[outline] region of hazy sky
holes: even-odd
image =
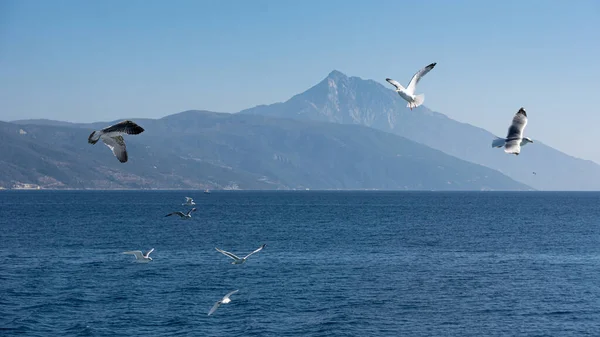
[[[333,69],[388,85],[384,79],[389,76],[405,84],[417,69],[431,62],[439,63],[419,84],[419,91],[426,93],[425,105],[458,120],[482,127],[503,136],[514,113],[523,105],[529,114],[527,135],[575,156],[600,162],[600,151],[596,143],[600,121],[597,98],[600,93],[600,0],[550,1],[352,1],[348,0],[272,1],[118,1],[0,0],[0,120],[7,121],[24,118],[43,118],[83,122],[138,117],[159,117],[190,109],[234,112],[257,105],[283,101],[319,82]]]

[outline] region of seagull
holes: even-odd
[[[138,262],[143,263],[147,263],[153,260],[152,259],[152,258],[148,256],[154,251],[154,248],[153,248],[144,255],[142,252],[143,251],[131,251],[123,252],[123,254],[126,254],[135,255],[137,263]]]
[[[526,111],[521,107],[518,112],[514,116],[506,138],[501,138],[497,137],[492,143],[492,147],[495,148],[505,147],[504,152],[512,154],[519,155],[522,146],[527,145],[525,144],[534,142],[528,137],[523,137],[523,132],[528,121]]]
[[[430,71],[434,68],[437,63],[433,62],[420,70],[414,74],[406,89],[398,82],[390,78],[386,78],[386,81],[393,85],[396,89],[396,91],[402,98],[408,102],[407,107],[409,107],[411,110],[423,104],[424,100],[424,94],[415,95],[416,86],[422,77],[426,75]]]
[[[195,203],[192,198],[188,197],[185,197],[186,201],[186,202],[181,205],[191,206],[195,205]]]
[[[234,254],[220,249],[218,248],[214,248],[218,251],[234,260],[231,264],[241,264],[245,263],[247,258],[251,256],[251,255],[260,251],[264,248],[265,248],[266,244],[263,244],[263,245],[243,258],[240,258]]]
[[[220,300],[215,303],[208,313],[208,315],[210,315],[215,311],[218,309],[221,304],[227,304],[231,302],[231,300],[229,297],[233,294],[238,292],[240,290],[234,290],[227,294]]]
[[[537,175],[537,173],[535,172],[532,173],[535,175]]]
[[[88,138],[88,143],[95,144],[100,139],[110,148],[113,153],[121,163],[127,162],[128,158],[126,149],[126,145],[124,141],[123,134],[130,134],[134,135],[142,133],[144,129],[132,121],[126,120],[105,128],[101,130],[93,131]]]
[[[183,219],[187,219],[191,218],[191,213],[196,211],[196,208],[193,208],[190,210],[185,214],[184,213],[179,211],[170,213],[165,216],[166,217],[173,215],[178,215]]]

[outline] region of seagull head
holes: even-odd
[[[524,137],[523,139],[525,142],[526,143],[534,143],[533,140],[528,137]]]
[[[154,260],[150,257],[147,258],[151,261]]]

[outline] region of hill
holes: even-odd
[[[285,102],[259,106],[239,112],[243,114],[261,115],[347,124],[363,125],[399,135],[464,160],[497,170],[518,181],[540,190],[600,190],[600,166],[593,162],[576,158],[545,145],[533,135],[529,135],[536,143],[528,145],[520,156],[507,155],[501,149],[491,149],[491,142],[495,136],[486,130],[464,123],[457,122],[440,113],[434,112],[424,106],[411,110],[406,107],[406,103],[392,90],[377,82],[356,77],[349,77],[338,71],[333,71],[321,82],[304,92],[294,96]],[[536,117],[530,115],[530,122],[534,122]],[[515,112],[508,111],[507,119]]]
[[[0,123],[0,173],[0,186],[10,187],[17,183],[37,184],[44,188],[113,189],[117,188],[138,189],[358,189],[459,190],[524,190],[530,188],[488,168],[461,160],[399,136],[359,125],[349,125],[296,120],[244,114],[225,114],[202,111],[189,111],[157,119],[135,119],[147,131],[137,136],[125,136],[130,160],[124,164],[119,163],[107,147],[100,143],[93,145],[87,144],[87,138],[93,129],[113,123],[73,124],[50,121],[21,121],[17,123]]]

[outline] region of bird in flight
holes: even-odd
[[[191,217],[191,213],[196,211],[196,208],[193,208],[184,214],[183,212],[178,211],[167,214],[165,217],[170,217],[168,216],[177,215],[181,217],[179,218],[186,219],[190,219]]]
[[[527,115],[526,111],[522,108],[520,108],[513,118],[511,126],[509,128],[508,133],[506,138],[498,138],[494,139],[492,143],[492,147],[496,148],[505,147],[504,152],[512,154],[519,155],[522,146],[527,145],[525,144],[534,142],[528,137],[523,137],[523,133],[528,121]]]
[[[101,139],[107,147],[109,147],[117,159],[122,163],[128,162],[128,155],[126,149],[126,145],[123,136],[125,134],[136,135],[142,133],[144,129],[132,121],[126,120],[105,128],[101,130],[93,131],[88,138],[88,143],[95,144]]]
[[[227,294],[220,300],[215,303],[208,313],[209,316],[215,312],[219,307],[222,304],[227,304],[231,302],[230,296],[233,294],[238,292],[240,290],[234,290]]]
[[[186,202],[181,205],[190,206],[196,205],[195,204],[195,203],[192,198],[188,197],[185,197],[186,201]]]
[[[147,263],[153,260],[152,259],[152,258],[148,256],[154,251],[154,248],[153,248],[150,250],[145,254],[142,253],[142,251],[131,251],[123,252],[123,254],[126,254],[135,255],[136,261],[142,263]]]
[[[229,257],[235,260],[231,263],[233,264],[242,264],[246,262],[247,258],[251,256],[251,255],[260,251],[265,248],[266,244],[263,244],[263,245],[254,251],[242,258],[239,257],[232,253],[216,248],[216,250]]]
[[[424,94],[415,95],[416,86],[422,77],[424,76],[435,67],[437,63],[431,63],[414,74],[409,83],[406,89],[398,82],[390,78],[386,78],[386,81],[393,85],[396,89],[396,91],[402,98],[408,102],[407,107],[409,107],[411,110],[423,104],[424,100]]]

